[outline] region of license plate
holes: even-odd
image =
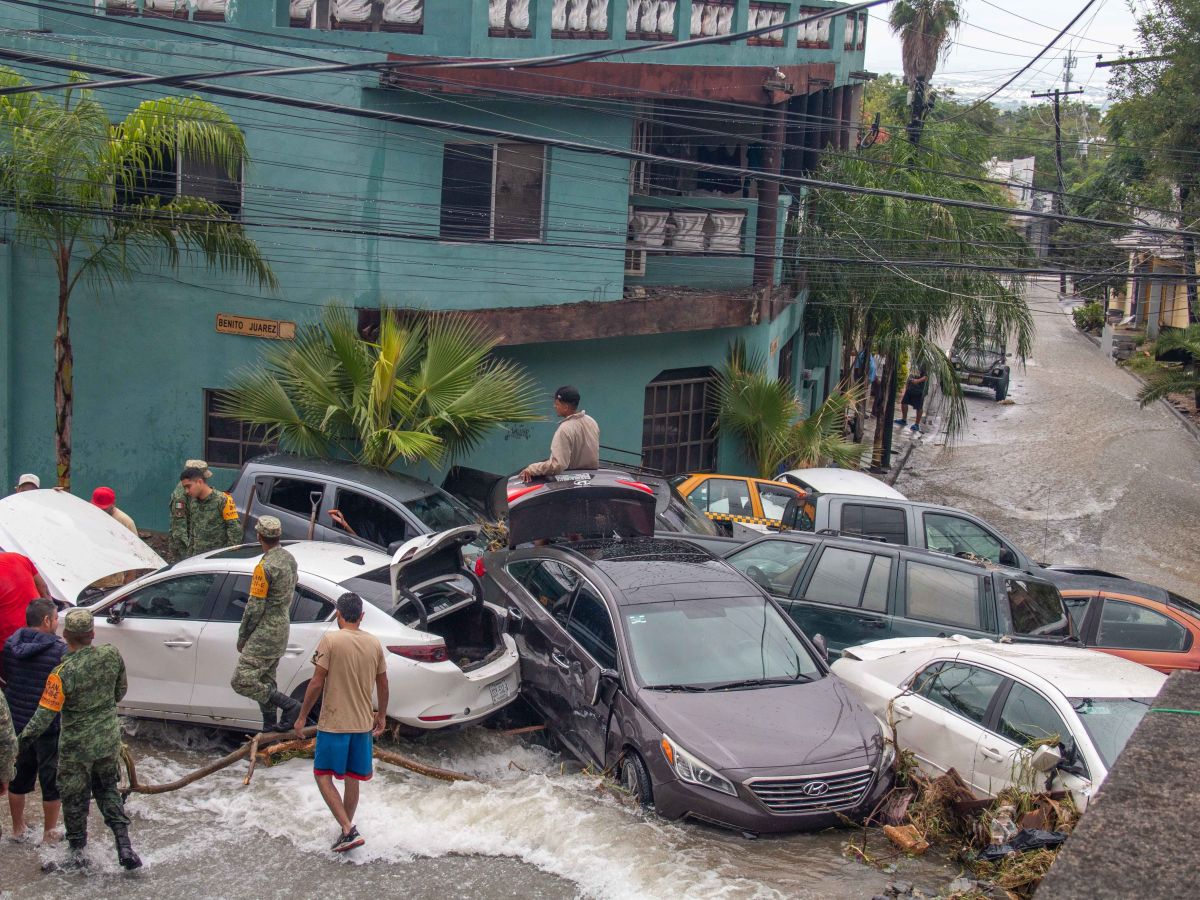
[[[505,681],[498,681],[488,686],[493,704],[501,702],[505,700],[509,697],[510,689],[509,684]]]
[[[969,376],[966,383],[974,385],[979,385],[983,383],[983,380],[981,376]]]

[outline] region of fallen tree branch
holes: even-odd
[[[172,782],[161,784],[141,784],[138,779],[135,762],[127,747],[122,747],[121,757],[127,770],[129,785],[122,792],[123,798],[132,793],[152,795],[178,790],[228,767],[243,758],[250,757],[250,768],[242,784],[247,785],[254,771],[256,758],[261,754],[268,757],[291,749],[303,749],[318,730],[314,725],[304,729],[300,740],[295,740],[295,732],[257,734],[235,751]],[[424,764],[396,752],[376,747],[373,755],[381,761],[407,769],[428,777],[445,781],[478,781],[473,776]],[[268,744],[259,750],[261,744]]]

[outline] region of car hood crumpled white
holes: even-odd
[[[132,570],[155,570],[166,566],[165,561],[141,539],[91,503],[68,493],[45,489],[16,493],[0,500],[0,550],[24,554],[32,561],[47,584],[53,598],[74,604],[84,588],[102,578]]]

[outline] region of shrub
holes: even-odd
[[[1075,326],[1082,331],[1093,332],[1102,330],[1105,323],[1105,313],[1102,304],[1098,302],[1092,302],[1072,309],[1072,315]]]

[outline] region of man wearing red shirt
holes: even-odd
[[[50,598],[47,586],[31,561],[22,554],[5,552],[0,554],[0,646],[19,628],[24,627],[26,607],[31,600],[40,597]]]

